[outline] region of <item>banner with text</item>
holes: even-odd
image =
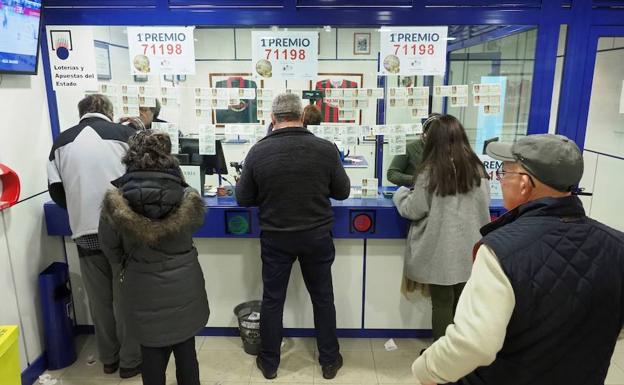
[[[494,159],[487,155],[478,155],[480,159],[483,163],[486,169],[486,171],[489,177],[490,189],[490,199],[503,199],[501,186],[496,176],[496,171],[501,167],[503,162]]]
[[[91,27],[71,26],[48,26],[46,36],[48,40],[48,46],[53,87],[55,91],[61,90],[98,91],[98,82],[96,72],[95,50],[93,36]]]
[[[380,50],[382,63],[380,70],[380,75],[406,75],[429,76],[444,76],[446,68],[447,44],[448,27],[390,27],[381,29],[381,43]]]
[[[252,35],[252,72],[256,78],[271,78],[284,80],[297,79],[316,79],[318,72],[318,32],[288,32],[254,31]]]
[[[195,75],[195,59],[193,31],[195,27],[128,27],[127,31],[129,50],[130,66],[133,75],[167,74],[172,75]]]

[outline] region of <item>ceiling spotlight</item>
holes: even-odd
[[[279,27],[274,25],[275,26],[271,26],[271,31],[276,32],[278,31]]]

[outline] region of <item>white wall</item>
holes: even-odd
[[[624,231],[624,205],[622,205],[622,193],[624,186],[624,111],[620,111],[619,106],[623,91],[624,68],[621,64],[624,60],[624,38],[600,38],[598,50],[603,50],[597,54],[591,97],[590,107],[585,140],[585,175],[582,186],[587,187],[587,191],[593,192],[593,197],[584,200],[585,207],[590,216],[619,230]]]
[[[21,180],[21,203],[0,212],[0,302],[2,306],[0,313],[0,324],[16,324],[20,326],[20,356],[22,370],[43,353],[43,333],[37,282],[37,274],[55,260],[64,260],[61,240],[47,236],[43,218],[43,203],[49,199],[47,192],[46,164],[52,141],[41,60],[37,76],[3,75],[0,84],[0,100],[11,101],[10,103],[0,103],[0,114],[3,118],[2,140],[0,140],[0,163],[6,164],[17,172]]]

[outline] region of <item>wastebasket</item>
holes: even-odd
[[[0,383],[4,385],[21,385],[18,337],[19,331],[18,326],[8,325],[6,326],[0,326]]]
[[[77,359],[73,330],[74,324],[72,316],[73,312],[73,305],[69,283],[69,273],[67,264],[59,262],[54,262],[39,275],[39,285],[44,325],[45,344],[49,369],[60,369],[70,365]]]
[[[247,354],[254,355],[258,355],[261,347],[260,330],[260,314],[262,301],[249,301],[240,304],[234,308],[234,313],[238,320],[240,334],[243,344],[244,350]]]

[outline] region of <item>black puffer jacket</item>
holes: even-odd
[[[131,317],[133,332],[137,333],[140,343],[145,346],[154,347],[168,346],[185,341],[193,336],[206,325],[209,313],[204,277],[198,259],[198,253],[193,244],[192,234],[204,221],[205,207],[203,201],[196,191],[188,187],[183,181],[178,170],[168,172],[144,171],[130,172],[113,182],[117,189],[109,191],[104,198],[99,228],[99,236],[102,249],[110,260],[123,263],[122,305]]]

